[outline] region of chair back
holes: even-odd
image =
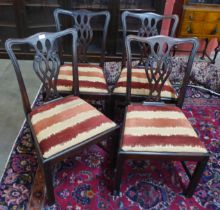
[[[45,97],[44,98],[45,101],[49,100],[52,97],[57,97],[58,93],[56,88],[56,84],[60,66],[59,50],[57,40],[62,37],[69,35],[73,36],[72,37],[72,62],[73,68],[76,72],[76,79],[74,76],[74,81],[73,90],[75,95],[78,95],[78,76],[77,71],[78,73],[77,64],[77,33],[75,29],[66,29],[66,30],[54,33],[42,32],[23,39],[8,39],[5,44],[6,50],[11,60],[14,67],[20,90],[22,98],[24,110],[26,116],[31,112],[31,108],[29,99],[24,81],[17,58],[16,57],[13,48],[14,45],[28,45],[33,48],[34,51],[33,68],[36,74],[42,83],[42,90]]]
[[[131,34],[137,35],[143,37],[147,37],[159,35],[161,34],[161,30],[162,22],[166,20],[170,21],[170,25],[169,36],[174,37],[179,20],[178,16],[176,15],[161,15],[154,13],[149,12],[143,13],[139,13],[127,11],[123,12],[121,17],[122,19],[123,34],[124,44],[127,35],[133,33]],[[129,19],[135,21],[135,24],[131,24],[136,26],[134,27],[136,28],[129,28]],[[123,51],[123,57],[122,66],[124,66],[126,61],[125,48]],[[142,51],[140,57],[140,63],[142,63],[142,58],[146,52]],[[138,46],[142,49],[142,45]]]
[[[175,46],[186,44],[192,44],[192,49],[188,58],[187,65],[185,71],[184,77],[179,91],[177,102],[177,106],[182,107],[184,100],[185,95],[187,86],[189,82],[189,79],[195,55],[199,46],[199,41],[195,38],[175,38],[161,35],[157,36],[147,37],[143,37],[132,35],[128,35],[125,42],[127,55],[127,88],[126,94],[128,103],[130,103],[131,99],[131,90],[132,60],[135,58],[134,53],[132,50],[132,43],[136,42],[148,48],[150,53],[143,59],[143,64],[146,74],[146,85],[149,85],[149,93],[144,100],[151,101],[161,101],[161,92],[173,69],[174,65],[174,57],[171,53],[171,49]]]
[[[79,10],[71,11],[60,9],[56,9],[54,12],[54,16],[56,24],[57,31],[61,31],[61,16],[66,16],[71,17],[73,21],[72,23],[72,27],[73,27],[77,30],[78,34],[78,53],[79,61],[82,62],[87,62],[87,57],[88,49],[93,39],[94,35],[94,29],[91,24],[91,20],[95,18],[96,17],[100,18],[100,16],[104,18],[104,24],[103,29],[100,25],[98,29],[99,30],[103,31],[102,35],[101,48],[100,67],[104,67],[105,51],[106,44],[106,40],[110,18],[110,12],[106,11],[95,12],[87,10]]]

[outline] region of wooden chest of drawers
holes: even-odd
[[[215,63],[215,60],[219,51],[220,51],[220,4],[211,5],[199,4],[194,4],[189,5],[185,4],[183,7],[183,11],[180,23],[180,26],[178,36],[181,37],[195,37],[206,40],[205,41],[205,46],[202,53],[202,59],[206,55],[212,63]],[[209,54],[206,53],[207,48],[209,41],[213,38],[217,38],[218,42],[218,44],[216,48],[215,49],[215,53],[213,58],[210,58]],[[186,0],[185,3],[187,2]]]
[[[183,7],[183,14],[181,20],[181,24],[179,32],[179,36],[184,37],[190,37],[195,36],[199,38],[206,38],[210,40],[212,38],[217,37],[219,41],[220,39],[220,6],[202,6],[204,5],[199,6],[185,5]]]

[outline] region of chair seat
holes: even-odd
[[[129,105],[128,108],[126,118],[125,127],[122,146],[122,150],[127,151],[152,152],[184,152],[207,153],[206,149],[198,137],[192,126],[183,113],[180,108],[171,105],[157,106]]]
[[[108,93],[107,83],[106,82],[102,68],[96,65],[88,64],[81,64],[78,66],[79,82],[79,91],[82,92],[103,93]],[[57,90],[60,92],[71,92],[72,90],[73,83],[72,66],[71,64],[61,65],[58,77],[57,86]]]
[[[149,95],[149,87],[145,70],[144,68],[133,68],[132,71],[132,78],[131,89],[131,93],[133,96],[136,95],[146,96]],[[113,93],[118,94],[126,94],[127,76],[127,68],[123,68],[118,81],[113,92]],[[161,96],[162,98],[177,99],[176,91],[173,88],[170,82],[167,80],[165,83],[163,88],[161,92]]]
[[[116,126],[117,125],[92,106],[83,100],[78,97],[73,96],[69,96],[49,103],[39,107],[33,110],[30,114],[31,122],[39,144],[42,153],[44,158],[47,158],[66,149],[70,147],[78,144],[90,138],[107,130]]]

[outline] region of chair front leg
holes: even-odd
[[[46,191],[46,195],[48,200],[48,204],[51,205],[55,203],[54,189],[53,186],[53,171],[50,163],[47,163],[43,165],[44,175],[45,179]]]
[[[185,189],[184,193],[186,197],[192,197],[193,194],[197,186],[203,172],[207,164],[209,157],[206,157],[202,160],[197,162],[196,168],[195,169],[193,173],[187,188]]]
[[[114,184],[113,195],[117,196],[118,194],[119,196],[120,190],[121,178],[123,170],[124,160],[124,156],[122,154],[118,153],[117,158],[115,173],[114,180]]]

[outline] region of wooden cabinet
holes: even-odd
[[[181,37],[197,37],[205,40],[205,46],[203,50],[203,53],[202,58],[204,58],[205,54],[211,61],[211,62],[215,63],[215,59],[220,49],[219,50],[220,36],[220,0],[185,0],[184,2],[182,15],[180,23],[179,31],[178,36]],[[212,60],[206,52],[209,41],[214,38],[218,38],[218,45],[215,50],[215,54],[213,59]]]
[[[123,43],[123,32],[122,27],[121,16],[122,12],[126,11],[141,12],[152,12],[160,14],[163,14],[166,1],[167,0],[159,0],[155,1],[155,0],[150,1],[136,0],[121,0],[119,5],[118,3],[117,7],[118,6],[116,13],[117,14],[117,18],[115,21],[115,32],[114,32],[116,43],[116,48],[114,49],[114,53],[117,57],[122,55]],[[139,25],[138,21],[132,18],[130,20],[128,17],[128,33],[137,35]]]
[[[5,40],[9,38],[21,38],[26,37],[38,32],[45,31],[56,31],[53,15],[54,9],[58,7],[64,7],[65,0],[60,2],[64,2],[61,5],[58,0],[1,0],[0,3],[0,57],[7,57],[7,55],[4,46]],[[25,48],[26,52],[24,56],[23,52],[21,58],[27,59],[32,50]],[[20,53],[18,47],[17,52],[18,56]],[[24,51],[23,47],[21,51]]]
[[[9,37],[18,37],[17,29],[16,27],[16,23],[15,19],[16,19],[15,11],[13,5],[13,1],[11,0],[1,0],[0,3],[0,50],[3,50],[4,48],[4,44],[5,40]]]
[[[47,31],[56,31],[53,15],[54,9],[61,8],[69,10],[82,9],[94,10],[95,11],[108,10],[111,14],[111,18],[107,40],[106,57],[110,59],[120,58],[122,50],[122,34],[121,13],[126,10],[132,11],[143,12],[149,11],[163,14],[166,0],[125,0],[0,0],[0,57],[7,57],[4,47],[4,43],[7,38],[22,38],[38,32]],[[101,20],[95,19],[93,23],[95,27],[94,34],[94,40],[89,49],[92,58],[99,57],[99,45],[101,33],[100,28]],[[31,52],[28,48],[26,54],[20,54],[18,48],[17,55],[22,55],[22,58],[27,59],[30,57]],[[135,33],[135,22],[130,22],[131,29],[131,33]],[[65,54],[67,57],[71,56],[67,48]],[[64,26],[65,27],[71,26],[66,22]]]
[[[206,6],[202,5],[198,7],[196,4],[196,6],[188,5],[184,5],[183,8],[183,13],[181,21],[181,27],[180,29],[179,36],[186,36],[184,37],[195,36],[201,38],[206,38],[210,39],[214,37],[220,38],[220,6],[212,7],[214,6]]]
[[[47,1],[43,0],[24,0],[23,2],[24,20],[25,32],[25,36],[27,36],[31,35],[40,31],[55,31],[55,25],[53,16],[53,12],[55,8],[62,7],[63,5],[58,3],[58,0],[53,0]]]

